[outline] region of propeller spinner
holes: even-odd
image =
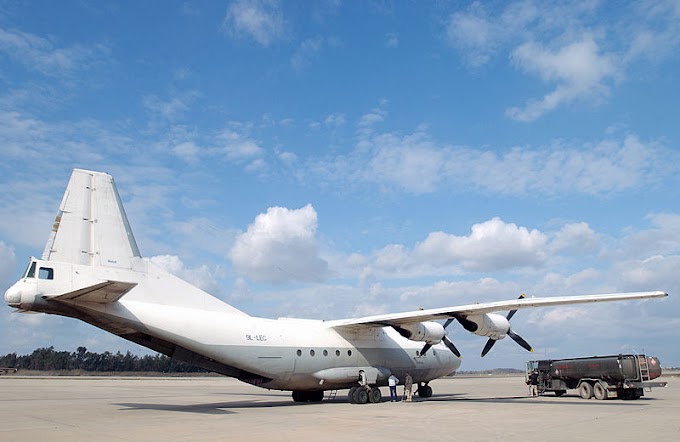
[[[516,333],[510,328],[507,330],[507,335],[511,337],[514,341],[522,347],[531,352],[533,352],[533,348],[520,336]],[[493,338],[489,338],[481,353],[481,357],[483,357],[489,352],[496,342]],[[513,317],[517,310],[512,310],[507,314],[506,318],[508,321]],[[521,299],[525,298],[525,294],[523,294],[517,299]]]
[[[450,339],[446,335],[442,338],[441,342],[443,342],[451,352],[459,358],[461,358],[461,354]],[[426,343],[419,354],[423,357],[430,348],[431,348],[432,344]],[[444,329],[445,329],[453,322],[455,318],[449,318],[443,325]]]

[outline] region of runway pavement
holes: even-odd
[[[444,441],[519,440],[523,441],[568,440],[646,440],[661,441],[680,440],[680,378],[668,377],[669,387],[656,389],[637,401],[581,399],[574,393],[558,398],[551,395],[531,399],[521,377],[450,378],[433,381],[434,397],[411,403],[389,403],[354,405],[347,402],[346,391],[339,391],[336,399],[314,404],[294,404],[289,393],[259,389],[228,378],[164,378],[22,377],[4,374],[0,379],[0,440],[62,441],[85,440],[153,440],[176,441],[215,440],[294,441],[329,440],[391,440]]]

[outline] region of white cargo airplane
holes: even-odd
[[[391,373],[402,379],[410,372],[421,397],[432,396],[429,381],[454,372],[460,365],[460,354],[447,335],[446,328],[455,319],[469,332],[489,338],[482,355],[498,340],[509,336],[526,349],[532,348],[510,328],[509,320],[517,309],[580,303],[627,300],[668,296],[664,291],[564,297],[519,299],[340,320],[265,319],[250,316],[163,270],[141,256],[112,177],[108,174],[76,169],[72,174],[41,259],[32,258],[24,275],[4,294],[7,304],[21,312],[39,312],[76,318],[165,355],[264,388],[291,391],[296,402],[320,402],[327,390],[349,389],[349,401],[355,403],[380,402],[380,386],[385,386]],[[511,311],[506,317],[496,311]],[[436,320],[447,320],[443,325]]]

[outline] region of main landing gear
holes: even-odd
[[[381,401],[382,395],[380,390],[378,387],[358,386],[350,388],[348,395],[349,402],[355,404],[378,403]]]
[[[433,391],[431,387],[429,385],[425,384],[420,384],[418,387],[417,392],[418,396],[422,398],[428,398],[432,397]]]

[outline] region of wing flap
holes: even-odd
[[[650,298],[667,297],[667,293],[659,291],[643,292],[571,296],[537,298],[527,298],[496,302],[482,303],[452,307],[405,312],[401,313],[380,315],[351,319],[329,321],[325,322],[329,327],[340,328],[352,328],[364,326],[395,326],[418,322],[451,318],[459,315],[463,316],[476,315],[495,312],[538,307],[547,307],[572,304],[602,302],[621,301]]]
[[[102,283],[87,287],[71,292],[50,298],[50,300],[58,301],[85,302],[91,302],[104,304],[116,302],[138,284],[118,281],[107,281]]]

